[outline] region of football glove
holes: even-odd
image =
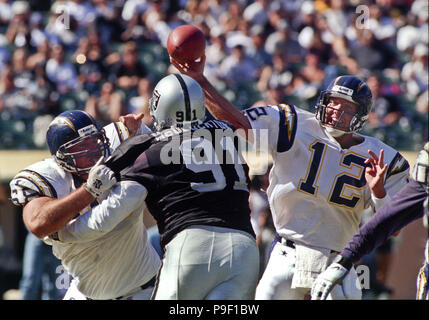
[[[336,284],[340,284],[344,278],[349,272],[351,267],[351,263],[349,263],[339,254],[334,260],[332,264],[328,266],[328,268],[317,277],[312,287],[311,294],[311,300],[325,300]]]
[[[101,157],[97,162],[91,169],[88,175],[87,182],[83,184],[84,189],[96,198],[101,196],[112,187],[116,184],[117,181],[115,177],[114,171],[102,164],[104,161],[104,157]]]

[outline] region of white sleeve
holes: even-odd
[[[24,206],[33,199],[39,197],[44,197],[59,198],[64,196],[70,192],[70,183],[71,176],[63,171],[59,170],[53,159],[45,159],[47,160],[40,161],[22,170],[10,181],[11,199],[14,204]]]
[[[147,195],[147,189],[139,183],[132,181],[121,181],[112,188],[107,198],[98,205],[82,215],[68,223],[65,227],[58,231],[58,237],[60,241],[69,243],[90,241],[104,235],[110,231],[122,221],[127,218],[138,209],[143,209],[145,199]]]
[[[292,105],[283,104],[275,106],[256,107],[245,110],[245,114],[249,121],[252,127],[252,131],[254,139],[253,146],[253,151],[258,152],[266,152],[272,155],[277,152],[285,152],[289,150],[293,144],[297,126],[297,117],[295,109]]]
[[[371,200],[372,208],[376,211],[387,202],[391,199],[388,193],[386,191],[386,194],[384,198],[379,198],[375,197],[371,192]]]
[[[380,208],[383,204],[387,202],[400,190],[407,184],[409,175],[409,164],[405,158],[403,158],[401,154],[397,152],[390,162],[388,169],[385,175],[385,180],[384,185],[386,192],[386,196],[382,199],[376,199],[371,193],[371,204],[372,208],[376,210]]]
[[[384,185],[387,192],[391,198],[407,184],[409,175],[409,164],[407,160],[406,160],[398,151],[390,163],[387,171],[385,180]]]
[[[112,152],[124,141],[131,137],[128,128],[121,122],[114,122],[108,125],[103,128],[106,134],[106,136],[109,140],[109,144]],[[137,131],[136,135],[148,134],[152,133],[151,129],[142,123]]]
[[[104,127],[103,128],[109,141],[109,144],[112,152],[124,141],[130,137],[129,131],[127,127],[121,122],[114,122]]]

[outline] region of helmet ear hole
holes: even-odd
[[[360,129],[362,125],[361,124],[357,115],[355,115],[350,122],[350,131],[356,131]]]
[[[325,113],[325,105],[319,104],[316,107],[316,119],[317,119],[323,123],[324,123]]]

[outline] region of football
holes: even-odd
[[[171,31],[168,38],[167,43],[167,50],[170,56],[176,60],[183,63],[186,62],[191,62],[196,60],[204,54],[206,41],[203,32],[198,28],[192,25],[183,25],[178,27]]]

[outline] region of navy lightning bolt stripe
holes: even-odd
[[[286,152],[292,147],[296,133],[298,116],[293,105],[282,104],[278,106],[279,108],[279,132],[277,146],[277,152]]]
[[[16,180],[21,179],[26,180],[30,182],[36,187],[40,194],[45,195],[45,193],[42,187],[33,180],[33,179],[25,177],[26,176],[18,176],[14,179]]]
[[[123,133],[119,125],[121,124],[117,122],[114,122],[114,126],[120,141],[122,143],[126,138]],[[125,125],[124,127],[126,128]]]
[[[118,126],[118,122],[117,124],[115,121],[114,126],[117,133],[117,135],[119,138],[120,142],[123,142],[124,140],[124,138],[121,131]]]
[[[386,175],[386,179],[393,175],[404,171],[408,169],[409,167],[409,163],[403,158],[399,152],[398,152],[393,159],[389,165]]]
[[[28,169],[27,169],[20,171],[23,173],[28,173],[32,175],[37,176],[46,186],[50,192],[51,194],[46,196],[54,197],[57,198],[57,193],[55,189],[49,181],[45,178],[36,172]],[[15,178],[21,178],[29,181],[33,183],[38,189],[42,194],[45,194],[43,187],[38,184],[35,180],[28,176],[24,175],[20,175]]]

